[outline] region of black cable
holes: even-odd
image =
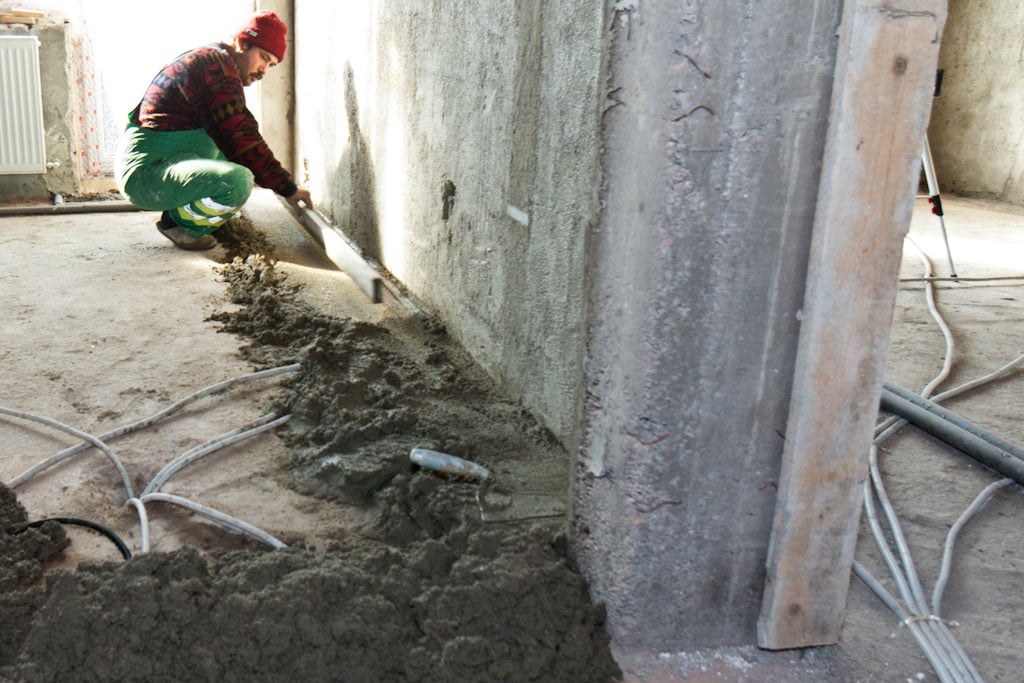
[[[13,534],[20,533],[30,528],[40,527],[47,522],[52,521],[65,525],[82,526],[96,531],[105,536],[113,542],[121,553],[125,560],[131,559],[131,553],[126,544],[122,541],[118,535],[108,528],[100,524],[87,519],[74,517],[51,517],[30,522],[8,532]]]

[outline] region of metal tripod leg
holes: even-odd
[[[932,212],[938,217],[946,250],[951,278],[957,278],[956,272],[950,248],[943,216],[943,212],[934,165],[933,164],[929,141],[925,135],[922,156],[922,162],[928,188],[928,200],[932,205]]]

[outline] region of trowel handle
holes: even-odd
[[[441,452],[422,448],[413,448],[410,454],[410,460],[421,467],[449,474],[474,478],[486,481],[489,475],[488,470],[482,466],[464,459]]]

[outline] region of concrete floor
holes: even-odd
[[[223,287],[208,256],[177,251],[152,229],[153,214],[129,214],[0,218],[0,278],[6,314],[0,341],[4,406],[44,414],[98,432],[208,384],[248,371],[236,354],[238,339],[217,333],[205,317],[223,305]],[[973,280],[1024,275],[1024,215],[1014,208],[978,201],[946,198],[946,222],[960,283],[938,282],[936,299],[957,341],[951,375],[939,391],[994,370],[1024,351],[1024,280]],[[666,652],[618,657],[630,681],[925,681],[938,680],[908,632],[857,579],[852,580],[843,638],[836,647],[774,654],[747,647],[705,652]],[[1019,680],[1024,661],[1015,639],[1024,626],[1024,595],[1018,589],[1024,566],[1024,501],[1017,486],[1002,489],[961,535],[943,614],[959,624],[954,632],[986,681]],[[996,477],[966,457],[909,427],[884,447],[880,463],[927,592],[933,586],[945,531],[976,494]],[[287,539],[311,530],[314,545],[356,521],[349,511],[297,499],[256,463],[286,458],[276,438],[267,437],[247,453],[231,453],[232,468],[209,468],[175,481],[183,493],[213,500],[241,518],[262,521]],[[282,263],[291,277],[306,284],[306,296],[330,313],[369,320],[404,314],[393,307],[372,307],[345,276],[334,271],[270,197],[259,196],[247,210],[260,227],[274,225]],[[33,517],[61,512],[97,517],[135,543],[131,512],[110,505],[119,482],[111,469],[89,462],[47,475],[17,491]],[[141,481],[172,455],[215,433],[224,423],[233,426],[256,417],[272,384],[196,410],[126,447]],[[888,379],[918,390],[943,366],[944,340],[927,313],[922,282],[903,282],[900,287]],[[1009,440],[1024,444],[1020,412],[1021,378],[1014,377],[955,400],[948,407]],[[7,481],[66,441],[45,430],[0,421],[0,441],[5,447],[0,480]],[[156,522],[159,550],[181,546],[221,547],[232,538],[191,525],[187,514],[169,514]],[[948,275],[938,222],[920,200],[910,235],[929,255],[938,275]],[[111,559],[106,542],[76,533],[69,564],[85,559]],[[893,590],[867,534],[863,533],[856,557]],[[902,277],[917,277],[922,270],[916,253],[906,250]]]
[[[96,435],[146,416],[204,387],[251,372],[251,365],[237,356],[241,341],[206,320],[212,313],[231,308],[216,269],[224,251],[186,252],[177,249],[154,229],[155,212],[0,217],[0,286],[4,299],[5,320],[0,336],[4,407],[49,417]],[[166,491],[204,502],[240,518],[273,529],[281,539],[305,537],[315,547],[361,518],[354,509],[320,503],[295,493],[275,473],[289,458],[277,435],[267,434],[221,452],[220,463],[202,462],[174,477]],[[225,431],[248,423],[265,413],[278,382],[267,379],[195,403],[173,419],[115,442],[137,492],[174,456]],[[131,547],[138,547],[138,522],[132,511],[116,504],[123,487],[113,467],[94,452],[43,473],[15,490],[32,517],[76,514],[112,527]],[[302,295],[330,314],[375,322],[388,315],[402,315],[392,307],[371,305],[348,277],[333,268],[269,193],[257,193],[247,211],[267,229],[278,252],[279,268],[304,287]],[[68,445],[68,436],[47,427],[6,418],[0,421],[0,443],[4,444],[0,481],[7,481]],[[200,523],[183,511],[169,509],[151,517],[153,550],[169,551],[185,545],[206,549],[244,547],[248,541]],[[71,530],[73,542],[61,566],[72,568],[80,561],[112,559],[107,540],[86,530]]]

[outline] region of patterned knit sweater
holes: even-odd
[[[174,131],[204,129],[228,160],[245,166],[254,174],[256,183],[286,197],[294,193],[297,188],[290,174],[275,157],[259,131],[257,122],[246,106],[241,76],[226,44],[220,43],[195,49],[182,55],[159,72],[146,91],[137,111],[133,113],[133,123],[143,128],[161,131]]]

